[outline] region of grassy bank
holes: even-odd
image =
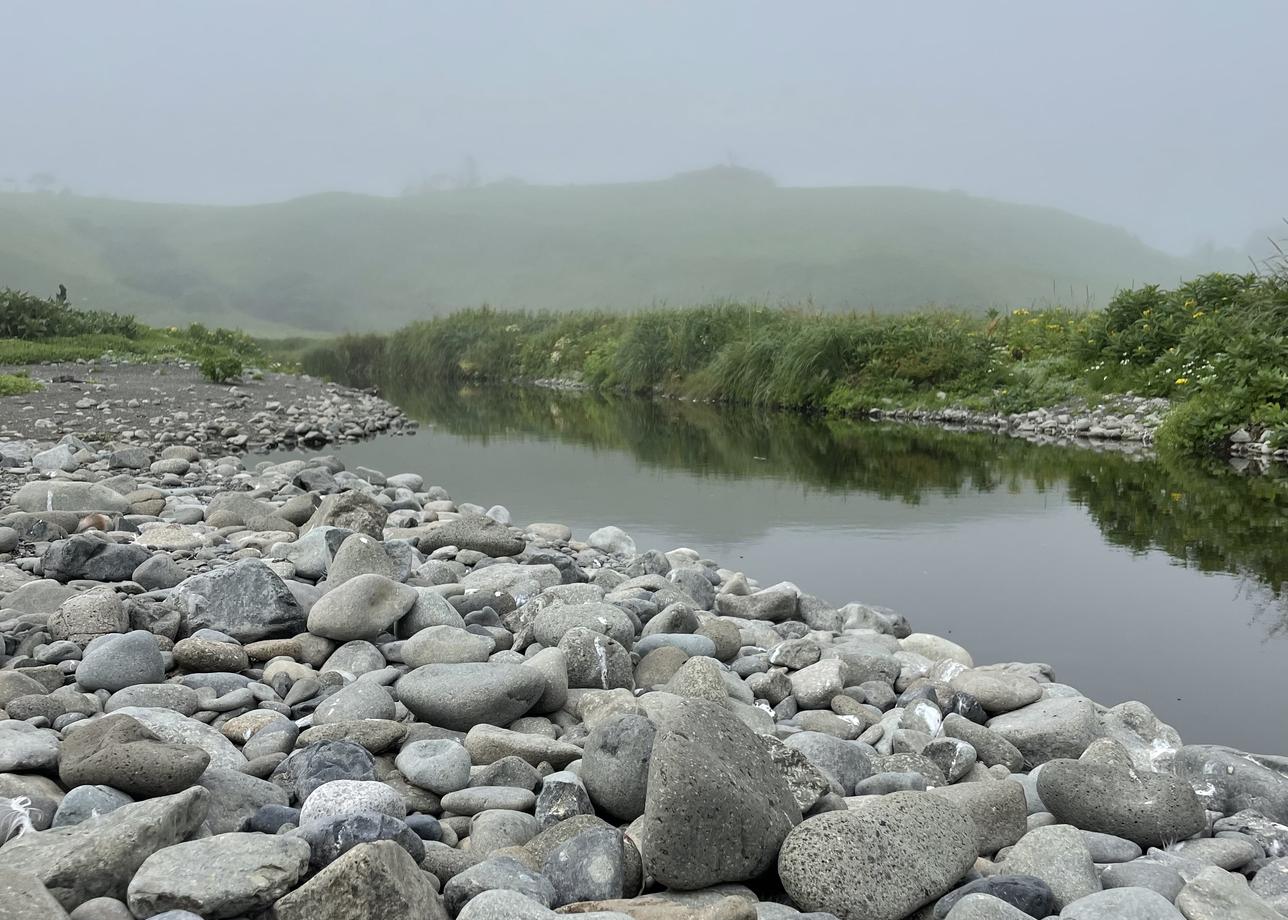
[[[240,331],[208,328],[198,323],[182,328],[153,328],[130,316],[102,311],[79,310],[59,299],[48,299],[7,288],[0,292],[0,366],[97,360],[107,355],[130,360],[151,361],[178,358],[198,363],[206,377],[214,382],[228,382],[241,377],[247,366],[264,361],[263,351],[255,341]],[[0,396],[32,391],[37,385],[26,378],[0,374]]]
[[[1175,406],[1158,438],[1165,449],[1189,453],[1219,451],[1235,429],[1288,433],[1288,271],[1282,263],[1259,275],[1207,274],[1172,289],[1148,286],[1118,293],[1104,311],[1018,310],[978,316],[950,311],[898,315],[844,314],[728,303],[685,309],[661,309],[629,313],[523,313],[476,309],[410,325],[391,335],[344,336],[315,345],[301,359],[305,370],[358,384],[568,378],[594,388],[680,395],[696,399],[842,415],[868,410],[953,405],[1000,414],[1129,392],[1171,398]]]

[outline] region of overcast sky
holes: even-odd
[[[1203,240],[1235,245],[1288,213],[1288,69],[1283,52],[1288,16],[1286,0],[1165,0],[834,2],[618,2],[363,0],[10,0],[0,7],[0,181],[47,171],[76,192],[158,200],[256,202],[336,189],[388,194],[474,155],[484,180],[508,176],[555,183],[645,179],[728,160],[764,169],[785,185],[891,184],[946,188],[1063,208],[1121,225],[1159,246],[1185,251]]]

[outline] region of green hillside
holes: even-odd
[[[276,204],[230,207],[149,204],[49,194],[0,194],[0,285],[48,293],[64,282],[80,305],[133,313],[151,322],[237,325],[252,331],[389,329],[427,315],[484,303],[510,309],[627,309],[661,303],[679,306],[728,297],[770,303],[810,301],[827,309],[902,311],[926,304],[973,309],[1052,303],[1104,305],[1117,288],[1145,282],[1169,283],[1204,268],[1150,249],[1124,231],[1052,209],[1006,203],[957,193],[900,188],[782,188],[751,171],[720,168],[649,183],[553,187],[512,183],[392,198],[329,193]]]

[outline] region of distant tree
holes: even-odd
[[[463,163],[459,174],[457,188],[470,189],[477,188],[480,184],[480,173],[476,159],[472,154],[466,156]]]

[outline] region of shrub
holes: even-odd
[[[230,354],[210,355],[200,362],[200,369],[204,376],[212,383],[223,384],[240,378],[244,371],[244,365],[240,359]]]
[[[0,373],[0,397],[8,396],[21,395],[37,391],[41,388],[40,384],[32,380],[26,374],[6,374]]]

